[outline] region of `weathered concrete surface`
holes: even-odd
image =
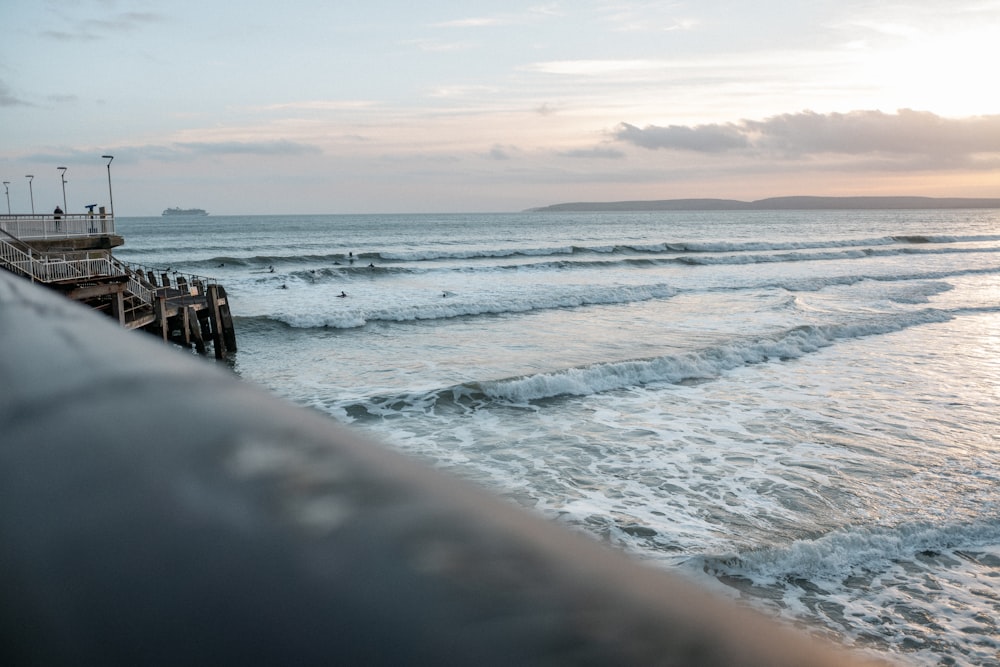
[[[113,322],[29,283],[0,271],[0,665],[317,665],[350,664],[597,665],[846,665],[853,659],[624,556],[408,460],[314,413],[291,406],[231,376],[226,369],[115,326]]]
[[[69,252],[75,252],[93,250],[107,250],[124,245],[124,239],[121,235],[109,234],[111,235],[72,237],[49,239],[32,239],[25,242],[37,251],[44,253]]]

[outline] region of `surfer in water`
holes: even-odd
[[[338,298],[346,298],[347,296],[345,292],[343,291],[338,295]]]

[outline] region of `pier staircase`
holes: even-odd
[[[29,230],[25,238],[14,233],[25,229],[25,221],[16,219],[26,216],[0,216],[0,268],[59,292],[115,319],[126,329],[140,329],[159,335],[165,340],[206,354],[209,342],[219,360],[236,350],[235,334],[225,289],[212,279],[124,262],[113,256],[110,247],[117,244],[107,234],[109,220],[102,217],[100,230],[92,223],[89,228],[90,234],[68,234],[68,220],[49,216],[30,216],[37,225],[27,225]],[[99,237],[88,244],[86,237],[92,235]],[[47,229],[46,221],[60,229]],[[113,233],[113,218],[109,222]]]

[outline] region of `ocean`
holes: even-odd
[[[1000,657],[1000,210],[830,210],[822,211],[721,211],[122,218],[116,224],[126,243],[115,256],[149,266],[216,278],[227,288],[240,346],[231,367],[239,376],[299,405],[308,406],[561,525],[585,532],[657,567],[679,573],[759,611],[870,655],[914,665],[998,665]]]

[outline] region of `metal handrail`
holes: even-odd
[[[121,266],[138,273],[146,274],[151,272],[155,275],[160,275],[167,274],[174,277],[175,281],[179,277],[183,277],[188,285],[193,285],[198,282],[205,285],[218,284],[217,278],[178,271],[171,268],[162,268],[145,265],[135,262],[126,262],[113,257],[112,261]],[[150,288],[154,290],[171,289],[162,286],[150,285]]]
[[[17,247],[5,239],[0,239],[0,265],[4,266],[15,273],[29,277],[33,281],[38,280],[32,271],[34,260],[30,252],[26,252]]]
[[[180,272],[169,268],[165,269],[153,267],[134,262],[125,262],[110,255],[110,260],[117,269],[128,277],[127,291],[141,301],[141,305],[129,309],[129,312],[134,312],[145,306],[155,310],[156,300],[163,298],[169,301],[190,296],[204,296],[207,292],[207,287],[218,283],[215,278]],[[155,276],[172,276],[173,284],[158,285],[146,277],[151,273]],[[179,278],[182,278],[187,290],[183,292]]]
[[[38,256],[20,249],[5,239],[0,239],[0,258],[3,264],[15,272],[29,277],[34,281],[48,283],[67,280],[84,280],[94,278],[112,277],[120,274],[115,273],[113,265],[106,257],[98,258],[69,258],[66,254],[60,255],[49,254]]]
[[[114,216],[110,214],[86,214],[30,214],[0,215],[0,230],[19,239],[29,239],[33,240],[58,238],[103,236],[116,234]]]
[[[120,262],[124,268],[125,273],[128,277],[128,289],[141,300],[142,304],[152,307],[156,300],[156,294],[157,288],[147,280],[143,271],[135,268],[128,264],[115,260]]]

